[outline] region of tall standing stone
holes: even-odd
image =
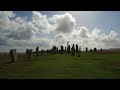
[[[58,48],[57,46],[57,52],[56,50],[57,54],[59,53]]]
[[[12,61],[10,62],[14,62],[17,61],[17,56],[16,49],[11,49],[9,54],[10,56]]]
[[[98,49],[94,48],[94,52],[98,51],[96,50]]]
[[[80,56],[81,50],[81,46],[79,46],[78,55],[79,58]]]
[[[28,60],[29,56],[29,49],[26,49],[26,57]]]
[[[88,52],[88,48],[86,46],[86,52]]]
[[[69,55],[71,51],[70,50],[70,44],[68,47],[68,53]]]
[[[34,50],[30,49],[29,54],[29,59],[32,59],[33,51]]]
[[[49,49],[47,49],[47,54],[49,54]]]
[[[36,56],[40,55],[39,54],[39,47],[37,47],[36,50]]]
[[[64,50],[62,44],[61,47],[61,54],[63,54]]]
[[[43,48],[41,51],[41,54],[43,54]]]
[[[72,50],[72,54],[74,57],[75,53],[75,50],[74,43],[71,49]]]
[[[78,44],[76,44],[76,53],[78,53]]]
[[[67,51],[65,46],[65,48],[65,54]]]
[[[90,52],[92,52],[92,49],[90,49]]]
[[[101,51],[102,53],[102,49],[101,47]]]
[[[67,44],[67,52],[68,54],[69,43],[68,41]]]

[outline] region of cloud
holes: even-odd
[[[81,27],[79,31],[78,30],[79,35],[83,38],[88,38],[89,32],[89,30],[85,27]]]
[[[53,15],[52,19],[54,19],[56,27],[56,29],[54,30],[64,33],[68,33],[73,31],[76,25],[75,20],[74,16],[73,18],[71,14],[67,13],[66,13],[62,15]]]
[[[43,33],[49,33],[54,30],[54,26],[50,23],[50,18],[46,18],[48,17],[46,15],[42,15],[40,12],[34,11],[31,13],[33,14],[32,19],[32,23],[35,24],[36,27],[40,29],[38,30]]]
[[[80,27],[80,29],[74,30],[72,31],[74,32],[70,32],[72,33],[68,35],[67,38],[71,45],[74,44],[80,44],[78,45],[82,46],[82,48],[88,47],[91,48],[97,47],[98,48],[106,48],[119,47],[120,49],[120,43],[119,39],[120,40],[117,36],[117,33],[115,31],[111,31],[109,34],[109,35],[102,33],[100,32],[103,31],[97,28],[93,29],[95,30],[90,30],[85,27]],[[65,36],[63,35],[62,35],[63,37],[62,38]]]
[[[8,49],[12,48],[16,48],[19,50],[24,50],[24,52],[26,48],[32,48],[35,50],[36,47],[39,46],[41,50],[42,48],[47,50],[47,48],[51,49],[53,45],[57,45],[59,48],[62,44],[65,48],[66,45],[68,40],[70,45],[75,44],[80,44],[78,45],[82,47],[83,51],[85,47],[94,48],[94,47],[99,48],[113,48],[115,47],[120,48],[120,38],[118,38],[118,33],[114,31],[110,31],[109,34],[106,34],[101,32],[102,30],[98,28],[95,27],[95,29],[91,30],[84,26],[79,27],[81,28],[76,27],[76,24],[75,19],[71,14],[67,13],[59,15],[54,15],[51,17],[46,16],[48,15],[43,15],[39,12],[34,11],[33,13],[32,11],[32,16],[30,20],[27,20],[27,16],[25,17],[16,17],[14,13],[11,11],[9,11],[3,12],[1,10],[0,15],[0,50],[6,51]],[[4,46],[5,48],[5,49],[3,48]]]
[[[0,46],[4,45],[2,46],[7,45],[9,44],[9,43],[8,39],[4,33],[0,33]]]
[[[14,20],[16,21],[11,21],[11,30],[9,34],[7,36],[8,38],[12,38],[16,40],[28,40],[32,38],[33,35],[34,37],[35,32],[39,31],[37,30],[39,29],[35,27],[35,25],[30,22],[26,22],[26,20],[22,18],[19,17]]]
[[[8,30],[10,27],[9,28],[10,24],[9,26],[10,22],[10,18],[14,17],[16,15],[12,13],[14,12],[10,11],[0,11],[0,31]]]
[[[66,43],[68,40],[66,36],[64,34],[60,33],[56,35],[55,34],[54,39],[55,45],[60,45],[58,46],[62,45],[66,44]]]

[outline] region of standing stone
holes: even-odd
[[[61,44],[61,54],[65,53],[64,52],[63,46]]]
[[[68,54],[70,54],[70,44],[68,47]]]
[[[47,49],[47,54],[49,54],[49,49]]]
[[[92,49],[90,49],[90,52],[92,52]]]
[[[72,54],[74,57],[75,53],[75,50],[74,43],[71,49],[72,50]]]
[[[88,52],[88,48],[86,46],[86,52]]]
[[[50,53],[52,56],[52,50],[51,48]],[[41,52],[42,52],[42,51],[41,50]]]
[[[96,50],[98,49],[94,48],[94,52],[98,51]]]
[[[17,54],[16,49],[14,49],[15,61],[17,61]]]
[[[10,56],[12,61],[10,62],[14,62],[18,60],[17,59],[16,49],[11,49],[9,54]]]
[[[58,48],[57,46],[57,51],[56,49],[57,55],[59,53]]]
[[[55,45],[55,55],[57,53],[57,49]]]
[[[14,62],[14,56],[12,48],[9,53],[10,56],[12,61],[10,62]]]
[[[41,51],[41,54],[43,54],[43,48]]]
[[[80,56],[81,50],[81,46],[79,46],[78,55],[79,58]]]
[[[40,55],[39,54],[39,47],[37,47],[36,50],[36,56]]]
[[[53,54],[56,54],[56,46],[53,46]]]
[[[65,46],[65,48],[65,54],[67,51]]]
[[[29,55],[29,59],[32,59],[33,50],[31,49],[30,48]]]
[[[102,53],[102,49],[101,47],[101,51]]]
[[[52,54],[54,54],[54,45],[52,48]]]
[[[76,53],[78,53],[78,44],[76,44]]]
[[[29,49],[26,49],[26,57],[28,60],[29,56]]]

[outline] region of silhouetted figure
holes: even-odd
[[[88,48],[86,46],[86,52],[88,52]]]
[[[94,52],[98,51],[96,50],[98,49],[94,48]]]
[[[76,53],[78,53],[78,44],[76,44]]]
[[[102,53],[102,49],[101,47],[101,51]]]

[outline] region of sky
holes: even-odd
[[[47,49],[51,49],[53,45],[55,45],[59,47],[59,50],[62,44],[65,48],[68,40],[70,45],[75,44],[79,44],[77,45],[81,46],[82,50],[85,50],[86,46],[89,49],[95,48],[95,47],[99,49],[101,48],[105,49],[112,48],[120,48],[120,11],[0,11],[0,52],[9,52],[10,49],[17,49],[17,52],[25,52],[27,48],[29,49],[33,49],[34,52],[36,47],[39,47],[40,51],[42,49],[46,50]]]

